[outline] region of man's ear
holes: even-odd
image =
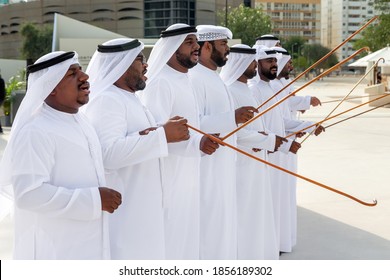
[[[206,41],[204,45],[205,48],[206,46],[206,50],[210,51],[211,53],[213,46],[209,41]]]

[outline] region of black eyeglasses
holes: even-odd
[[[136,58],[136,60],[140,60],[142,64],[146,64],[147,63],[146,59],[144,55],[138,55]]]

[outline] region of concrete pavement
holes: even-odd
[[[317,137],[312,136],[302,144],[298,162],[299,174],[310,178],[326,185],[340,190],[367,202],[377,199],[379,203],[374,207],[364,206],[337,194],[307,182],[299,179],[297,189],[298,213],[298,242],[292,253],[282,254],[281,259],[290,260],[294,259],[303,260],[337,260],[341,259],[360,260],[390,259],[390,125],[390,108],[380,108],[373,111],[331,127],[324,133]],[[323,101],[337,100],[346,95],[357,81],[359,77],[333,77],[314,83],[297,94],[300,95],[315,95]],[[319,107],[315,107],[301,115],[301,119],[319,121],[323,119],[338,103],[329,103]],[[343,111],[361,103],[361,98],[344,102],[335,113]],[[350,97],[364,95],[365,84],[359,86],[351,93]],[[365,106],[344,115],[347,117],[372,107]],[[338,118],[323,124],[328,125],[342,118]],[[297,87],[303,83],[298,81]],[[363,103],[368,99],[364,98]]]
[[[378,199],[378,205],[374,207],[366,207],[347,198],[302,180],[298,180],[297,194],[298,208],[298,242],[292,253],[288,253],[281,256],[281,260],[340,260],[344,259],[353,260],[390,260],[390,254],[390,108],[380,108],[374,111],[331,127],[324,133],[317,137],[313,136],[306,140],[299,152],[299,174],[352,195],[364,201],[370,202],[374,199]],[[297,95],[315,95],[323,101],[336,100],[348,93],[359,77],[332,77],[319,81],[301,91]],[[12,235],[12,224],[8,218],[0,224],[0,259],[11,259]],[[301,119],[319,121],[327,115],[337,103],[329,103],[319,107],[313,108],[301,115]],[[361,103],[361,99],[354,99],[344,103],[336,113]],[[0,135],[0,157],[4,148],[10,130],[5,127],[5,134]],[[364,95],[364,85],[359,85],[350,96],[359,96]],[[302,85],[305,81],[299,81],[296,86]],[[363,111],[370,108],[364,105]],[[354,111],[346,115],[354,115]],[[330,121],[324,125],[334,123]]]

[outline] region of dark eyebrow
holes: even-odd
[[[83,68],[79,65],[71,65],[67,71],[66,73],[73,72],[78,71],[76,70],[80,70]]]
[[[198,38],[195,36],[187,36],[184,40],[183,42],[187,42],[198,41]]]

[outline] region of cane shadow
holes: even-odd
[[[297,245],[293,248],[293,252],[282,254],[280,260],[390,260],[390,241],[386,239],[363,230],[351,226],[298,206],[298,236]]]

